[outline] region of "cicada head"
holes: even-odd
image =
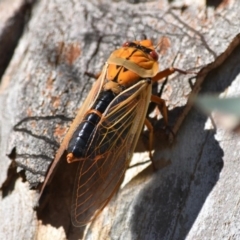
[[[155,50],[155,49],[151,40],[147,39],[146,40],[138,41],[129,42],[125,42],[123,45],[123,47],[136,47],[141,50],[145,53],[146,53],[149,58],[150,55],[150,61],[152,60],[156,62],[158,61],[158,55]]]

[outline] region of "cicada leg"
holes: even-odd
[[[160,111],[162,115],[166,126],[168,126],[168,111],[164,100],[158,97],[159,96],[152,95],[151,98],[151,102],[152,102],[156,103],[159,107]],[[153,145],[153,127],[149,120],[147,119],[145,119],[145,124],[147,128],[149,131],[149,155],[151,162],[152,160],[153,169],[156,170],[156,168],[153,161],[152,150],[151,152]]]
[[[88,72],[86,71],[84,74],[92,78],[98,79],[101,74],[101,72],[97,74],[92,74],[94,73]]]
[[[152,79],[153,83],[154,82],[161,80],[161,79],[170,75],[176,72],[178,72],[182,74],[184,74],[193,73],[191,72],[185,71],[177,68],[171,67],[166,69],[162,71],[161,71],[155,75]]]
[[[151,102],[153,102],[157,104],[161,113],[163,117],[164,122],[167,127],[168,124],[168,110],[166,106],[165,100],[164,100],[159,97],[155,95],[152,95],[151,98]]]
[[[149,157],[152,162],[152,163],[154,167],[153,161],[152,150],[151,152],[153,145],[153,127],[151,123],[148,119],[147,120],[146,118],[144,123],[149,131]]]
[[[194,72],[185,71],[177,68],[171,67],[170,67],[156,74],[152,79],[153,82],[156,82],[176,72],[183,74],[193,73]],[[151,102],[153,102],[157,104],[162,115],[166,126],[168,126],[168,110],[166,106],[165,101],[157,96],[153,95],[151,97]]]
[[[164,100],[159,97],[155,95],[152,95],[151,98],[151,102],[153,102],[157,104],[161,113],[162,114],[165,125],[168,127],[168,110],[166,106],[165,100]],[[172,68],[168,68],[160,72],[155,76],[152,79],[153,82],[159,81],[160,80],[174,73],[174,72],[178,72],[183,74],[187,74],[188,72],[177,68],[171,67]],[[145,119],[145,124],[149,131],[149,156],[152,162],[152,164],[155,171],[156,168],[153,161],[153,156],[151,151],[153,146],[153,127],[149,120],[147,119]]]

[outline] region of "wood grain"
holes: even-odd
[[[190,94],[208,93],[221,94],[226,97],[240,94],[239,62],[240,50],[239,41],[240,3],[236,1],[224,1],[214,7],[194,2],[190,5],[176,5],[174,1],[170,4],[166,1],[143,1],[133,4],[128,1],[75,1],[17,1],[17,10],[5,1],[0,10],[12,9],[12,13],[0,22],[0,39],[7,36],[3,30],[19,11],[25,16],[29,16],[29,20],[25,22],[22,35],[16,35],[17,46],[13,45],[14,53],[5,66],[0,88],[0,181],[2,197],[0,199],[0,239],[7,239],[105,239],[240,239],[239,182],[240,166],[239,135],[230,133],[218,126],[214,128],[209,118],[191,105],[188,101]],[[52,180],[38,209],[34,210],[38,191],[30,188],[38,186],[43,180],[59,145],[77,111],[92,85],[93,80],[84,75],[85,71],[96,73],[100,71],[111,52],[127,40],[139,38],[143,33],[152,38],[156,44],[164,39],[167,44],[161,49],[160,66],[163,69],[172,65],[178,68],[199,72],[197,79],[190,79],[193,75],[184,75],[176,74],[170,78],[164,88],[162,96],[166,100],[169,107],[170,124],[176,127],[177,136],[171,145],[161,133],[162,121],[152,119],[156,130],[155,138],[154,157],[158,171],[153,172],[149,163],[130,168],[127,172],[125,181],[118,193],[95,221],[86,228],[74,228],[70,221],[71,190],[77,165],[69,164],[63,159]],[[148,135],[144,133],[136,149],[132,164],[148,160],[145,144]],[[31,12],[22,11],[22,5],[30,3]],[[8,53],[1,45],[0,50],[1,55]],[[192,89],[189,80],[196,84]]]

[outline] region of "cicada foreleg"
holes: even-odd
[[[169,68],[168,68],[164,70],[157,73],[152,79],[153,83],[154,82],[158,81],[176,72],[178,72],[182,74],[184,74],[193,73],[191,72],[185,71],[177,68],[171,67]]]
[[[157,104],[160,111],[163,117],[164,122],[166,129],[168,129],[170,133],[174,136],[175,136],[174,132],[172,130],[170,126],[169,128],[168,121],[168,109],[166,105],[165,100],[164,100],[159,97],[155,95],[152,95],[151,98],[151,102],[153,102]]]
[[[98,79],[101,74],[101,72],[100,72],[97,74],[96,74],[89,72],[86,71],[84,74],[91,78]]]
[[[151,98],[151,102],[155,103],[157,104],[160,111],[163,117],[164,122],[167,127],[168,125],[168,110],[166,106],[165,100],[164,100],[159,97],[155,95],[152,95]]]
[[[185,71],[177,68],[171,67],[159,72],[152,78],[152,82],[156,82],[176,72],[183,74],[193,73],[194,72]],[[155,95],[152,95],[151,98],[151,102],[153,102],[157,104],[162,115],[164,120],[165,125],[168,127],[168,110],[166,106],[166,104],[164,100]],[[173,136],[175,134],[170,130],[172,132]]]
[[[168,127],[168,110],[166,106],[165,100],[164,100],[159,97],[155,95],[152,95],[151,98],[151,102],[153,102],[157,104],[161,113],[163,117],[164,122],[166,127]],[[156,82],[176,72],[178,72],[182,74],[186,74],[190,72],[188,72],[177,68],[171,67],[157,73],[152,79],[153,82]],[[150,159],[152,162],[153,168],[156,169],[155,164],[154,166],[152,151],[151,152],[153,145],[153,127],[149,120],[147,119],[145,119],[145,124],[149,131],[149,155]],[[173,135],[175,134],[173,133],[172,133]]]

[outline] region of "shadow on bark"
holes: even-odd
[[[138,236],[138,239],[145,239],[151,237],[151,239],[185,239],[197,218],[208,196],[216,184],[223,167],[223,159],[224,153],[220,146],[220,143],[215,139],[216,129],[210,129],[204,130],[207,119],[208,118],[194,108],[189,114],[175,140],[177,144],[173,145],[174,151],[180,154],[171,155],[170,149],[171,165],[155,173],[151,181],[140,193],[134,208],[134,213],[132,217],[131,226],[132,236]],[[237,47],[233,53],[229,56],[221,66],[215,69],[208,74],[202,87],[202,93],[215,94],[222,92],[230,85],[239,73],[240,69],[235,67],[240,60],[240,47]],[[139,232],[139,222],[145,222],[144,226]],[[203,136],[204,142],[198,142],[198,136]],[[154,191],[148,189],[154,189],[149,186],[155,186]],[[189,151],[189,149],[196,149],[196,151]],[[150,207],[146,208],[146,201]],[[188,152],[192,153],[188,157]],[[194,162],[189,162],[189,160],[194,160]]]

